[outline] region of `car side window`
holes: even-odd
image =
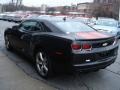
[[[42,21],[41,23],[44,29],[44,31],[48,32],[52,32],[51,31]]]
[[[37,24],[37,22],[33,21],[27,21],[23,22],[20,26],[20,30],[29,31],[31,31],[33,27],[35,27]]]
[[[39,22],[37,25],[37,28],[39,28],[40,32],[51,32],[51,31],[43,22]]]
[[[39,22],[40,23],[37,23],[36,27],[38,28],[40,32],[46,32],[44,29],[43,25]]]

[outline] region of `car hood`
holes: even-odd
[[[99,25],[95,25],[92,27],[99,31],[113,33],[111,34],[116,34],[118,32],[118,28],[116,27],[104,26]]]

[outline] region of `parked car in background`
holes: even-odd
[[[17,12],[12,12],[12,13],[14,16],[12,21],[15,22],[20,22],[24,21],[25,18],[29,16],[30,15],[25,12],[21,11],[15,11]]]
[[[92,27],[94,24],[95,26],[96,20],[97,19],[93,17],[89,19],[89,21],[88,25]]]
[[[0,20],[3,20],[3,18],[5,14],[4,13],[0,13]]]
[[[22,17],[17,15],[14,15],[14,16],[12,21],[17,23],[22,21]]]
[[[51,15],[40,15],[37,17],[42,19],[43,18],[48,18],[53,16]]]
[[[18,26],[14,26],[11,28],[6,29],[4,35],[6,48],[9,50],[15,49],[23,53],[34,61],[38,72],[42,77],[46,78],[54,74],[54,72],[59,71],[64,71],[62,70],[69,71],[94,71],[105,68],[113,63],[117,57],[118,47],[118,41],[115,35],[106,34],[104,33],[98,32],[92,28],[85,24],[77,21],[72,20],[54,19],[50,18],[45,19],[35,18],[37,19],[32,19],[26,20],[19,25]]]
[[[3,20],[7,21],[20,22],[22,20],[22,16],[18,14],[15,12],[6,12],[0,15],[1,16],[0,19]]]
[[[38,17],[40,15],[36,14],[29,14],[25,19],[24,17],[23,21],[29,19],[33,19]]]
[[[10,22],[14,20],[15,15],[11,13],[12,14],[8,14],[6,17],[6,21],[10,21]]]
[[[16,20],[14,21],[19,22],[25,21],[23,20],[26,18],[28,18],[26,17],[30,15],[24,14],[17,14],[16,16]]]
[[[119,38],[120,36],[120,28],[117,20],[109,18],[100,18],[97,20],[96,21],[94,25],[92,25],[92,27],[101,32],[104,32],[109,33],[114,35],[118,35]]]
[[[8,12],[5,12],[4,14],[3,12],[2,20],[8,21],[6,20],[10,19],[9,13],[10,14],[12,13]]]
[[[86,24],[90,24],[90,20],[92,20],[90,18],[80,17],[74,17],[73,20],[78,21],[79,21]]]

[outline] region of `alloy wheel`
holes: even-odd
[[[42,52],[38,52],[36,56],[36,66],[39,74],[44,77],[48,75],[48,69],[49,71],[48,66],[48,62],[46,54]]]
[[[10,49],[10,44],[9,40],[7,36],[5,36],[5,45],[7,49]]]

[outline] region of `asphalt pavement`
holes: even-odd
[[[100,70],[99,72],[81,73],[75,73],[71,75],[60,75],[47,80],[42,79],[36,72],[33,64],[27,60],[19,54],[17,54],[14,52],[8,52],[5,48],[4,44],[4,40],[3,35],[5,28],[10,27],[11,27],[16,24],[14,23],[4,21],[0,21],[0,90],[55,90],[53,89],[58,90],[56,89],[63,90],[120,90],[120,54],[119,54],[117,59],[115,63],[108,67],[108,68]],[[120,49],[119,52],[120,53]]]

